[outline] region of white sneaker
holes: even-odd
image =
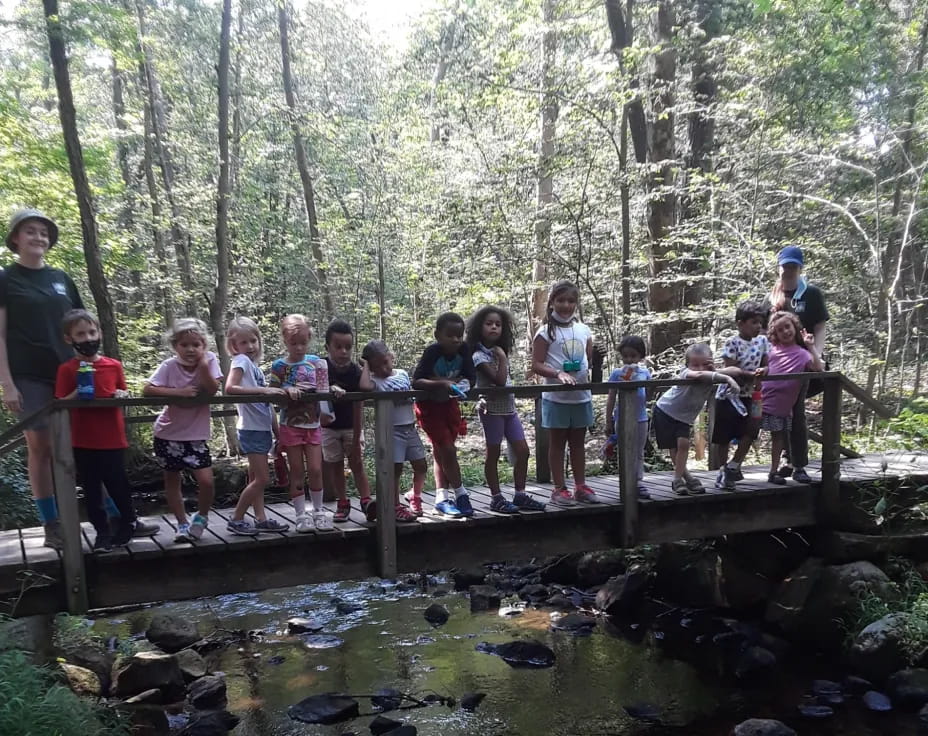
[[[315,528],[312,517],[307,513],[297,515],[296,520],[295,528],[298,533],[310,533],[314,531]]]
[[[324,511],[315,511],[312,515],[312,520],[317,531],[330,531],[334,530],[334,524],[332,515]]]

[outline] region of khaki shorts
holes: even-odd
[[[348,457],[354,448],[355,440],[355,433],[353,428],[341,429],[331,429],[322,427],[322,449],[324,461],[329,463],[342,462]],[[360,450],[363,454],[365,445],[363,431],[359,435]]]

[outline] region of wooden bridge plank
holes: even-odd
[[[24,567],[26,564],[19,529],[6,530],[0,533],[0,567],[11,567],[15,566]]]
[[[30,567],[39,566],[50,563],[58,563],[60,560],[60,555],[57,551],[44,546],[44,531],[42,527],[34,527],[21,530],[23,549],[27,564]]]

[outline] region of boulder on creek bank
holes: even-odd
[[[163,651],[169,653],[174,653],[192,645],[202,639],[196,622],[188,618],[166,613],[158,613],[152,619],[146,631],[146,638],[152,643]]]
[[[225,708],[227,701],[227,694],[225,678],[220,675],[206,675],[192,682],[187,689],[187,698],[191,705],[198,710],[213,710]]]
[[[835,623],[847,619],[855,614],[861,597],[871,595],[892,600],[895,591],[887,575],[869,561],[859,561],[842,565],[828,566],[819,558],[809,558],[780,584],[767,606],[765,618],[767,622],[778,625],[791,639],[802,642],[826,652],[839,652],[844,639],[843,628]]]
[[[451,574],[454,584],[454,591],[467,591],[471,586],[483,584],[487,574],[485,570],[481,568],[471,568],[467,569],[453,570]]]
[[[423,613],[424,619],[434,627],[439,627],[443,625],[448,621],[450,614],[447,608],[441,604],[433,603],[427,607]]]
[[[60,668],[64,674],[70,689],[75,693],[82,696],[97,697],[101,696],[102,692],[102,687],[100,679],[96,673],[89,669],[75,665],[66,663],[60,663]]]
[[[910,614],[903,612],[889,614],[870,624],[858,633],[848,654],[848,659],[851,665],[857,672],[873,681],[882,683],[893,673],[908,665],[905,641],[910,618]]]
[[[185,681],[189,683],[204,676],[209,672],[205,661],[202,656],[192,649],[185,649],[175,654],[179,666]]]
[[[928,670],[920,668],[908,668],[895,673],[888,679],[886,690],[894,705],[900,709],[917,710],[928,704]]]
[[[240,720],[236,715],[224,710],[213,711],[195,714],[180,732],[179,736],[225,736],[237,726]]]
[[[69,663],[90,670],[96,674],[100,682],[102,693],[107,695],[111,689],[113,666],[115,659],[115,654],[108,651],[102,643],[92,642],[75,644],[68,644],[61,649],[60,656]]]
[[[609,579],[597,593],[595,600],[595,608],[611,616],[619,616],[626,615],[634,611],[641,603],[650,581],[650,576],[644,568],[633,567],[627,573]]]
[[[732,732],[733,736],[797,736],[796,732],[778,720],[766,719],[749,719],[737,725]]]
[[[473,585],[468,588],[470,603],[470,608],[471,612],[489,611],[498,609],[501,602],[501,595],[497,589],[489,585]]]
[[[185,682],[175,655],[152,652],[140,652],[117,664],[113,685],[113,693],[119,697],[131,696],[153,689],[161,690],[166,702],[173,702],[182,698],[185,692]]]
[[[325,693],[308,697],[289,707],[287,712],[291,719],[306,723],[328,725],[337,723],[359,716],[359,703],[351,697],[334,693]]]

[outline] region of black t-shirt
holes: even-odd
[[[356,392],[360,390],[360,380],[362,372],[360,366],[352,362],[347,368],[339,369],[327,356],[326,360],[328,367],[328,377],[330,386],[336,385],[348,392]],[[332,429],[351,429],[353,425],[353,410],[355,402],[349,401],[332,401],[331,405],[336,419],[326,427]]]
[[[76,288],[70,277],[62,271],[48,266],[35,270],[15,263],[0,271],[0,308],[6,308],[7,322],[6,346],[12,378],[23,377],[54,384],[58,366],[73,357],[73,350],[64,340],[62,332],[62,318],[68,310],[85,307]]]
[[[462,344],[458,352],[452,356],[445,356],[442,347],[437,343],[433,343],[426,348],[413,374],[413,381],[420,379],[446,378],[456,382],[465,377],[473,387],[476,380],[476,373],[472,358],[472,353],[466,344]]]
[[[827,321],[829,317],[823,294],[819,288],[811,284],[807,284],[806,288],[800,299],[793,299],[795,291],[788,291],[784,292],[787,298],[785,309],[796,314],[799,318],[804,329],[812,333],[816,324]]]

